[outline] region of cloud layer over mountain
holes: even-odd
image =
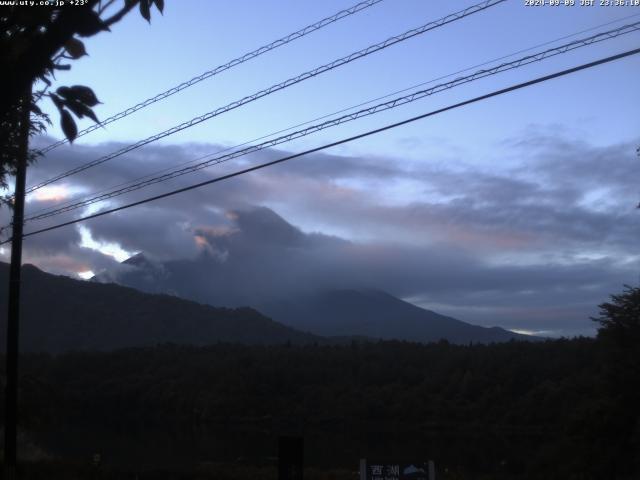
[[[318,154],[85,223],[88,232],[69,227],[29,238],[25,245],[26,260],[52,272],[65,273],[112,268],[119,262],[102,252],[111,244],[131,253],[139,252],[162,261],[207,255],[208,260],[227,266],[228,283],[219,287],[227,295],[241,295],[246,288],[268,294],[324,287],[374,287],[472,323],[567,335],[594,331],[588,316],[598,313],[596,306],[627,283],[637,282],[640,257],[637,252],[638,227],[638,164],[633,143],[600,147],[550,130],[533,129],[525,135],[497,145],[494,157],[477,159],[467,152],[456,150],[447,156],[425,153],[423,161],[330,154]],[[29,212],[52,205],[56,197],[80,195],[183,162],[220,148],[212,145],[151,146],[70,179],[57,190],[41,191],[28,204]],[[94,146],[76,146],[55,150],[30,173],[30,184],[116,149],[117,144]],[[222,165],[125,197],[129,201],[206,179],[239,168],[237,163]],[[272,150],[251,156],[243,165],[275,158],[287,152]],[[54,221],[28,224],[26,230],[49,225]]]

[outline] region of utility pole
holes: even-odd
[[[19,130],[19,147],[17,153],[13,215],[8,303],[6,361],[5,419],[4,454],[6,480],[16,480],[17,456],[17,397],[18,375],[19,324],[22,249],[26,175],[30,121],[30,112],[32,88],[30,84],[22,100]]]

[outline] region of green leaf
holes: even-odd
[[[145,18],[150,24],[150,5],[149,0],[141,0],[140,3],[140,12],[143,18]]]
[[[87,55],[84,43],[80,40],[75,38],[70,38],[67,42],[64,47],[65,49],[73,59],[77,59],[83,56]]]
[[[76,137],[78,131],[76,124],[68,110],[63,110],[61,114],[61,127],[64,134],[71,144]]]
[[[164,6],[164,0],[153,0],[157,8],[160,12],[162,14],[163,14]]]

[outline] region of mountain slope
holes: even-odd
[[[108,350],[133,346],[146,346],[169,342],[180,344],[205,345],[222,341],[250,344],[274,344],[287,342],[302,343],[317,341],[318,337],[298,331],[275,322],[249,308],[232,309],[216,308],[167,295],[152,295],[118,285],[81,281],[45,273],[30,265],[24,265],[23,270],[22,295],[22,315],[20,327],[21,351],[41,351],[58,352],[82,349]],[[8,264],[0,263],[0,309],[6,313],[7,297]],[[6,338],[6,315],[2,314],[0,328],[0,348],[4,349]]]
[[[333,290],[295,299],[255,305],[260,311],[284,324],[320,335],[362,335],[373,338],[392,339],[422,342],[431,342],[443,339],[456,343],[480,342],[484,343],[506,341],[513,339],[533,339],[497,327],[489,328],[474,325],[421,308],[397,298],[387,293],[373,290]]]
[[[102,274],[95,281],[112,281],[152,293],[165,292],[212,305],[224,304],[230,306],[249,305],[278,322],[299,330],[311,332],[317,335],[346,337],[355,336],[423,342],[429,342],[444,339],[454,343],[480,342],[484,343],[508,341],[512,339],[533,340],[537,338],[511,332],[498,327],[488,328],[474,325],[418,307],[382,291],[357,289],[343,289],[327,290],[309,293],[302,288],[285,297],[265,295],[260,291],[232,288],[236,282],[228,281],[238,275],[232,261],[221,263],[204,254],[195,260],[182,260],[159,263],[148,260],[143,254],[138,254],[123,263],[127,267],[116,275]]]

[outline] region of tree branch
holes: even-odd
[[[139,3],[139,0],[125,0],[125,6],[117,13],[108,18],[103,20],[106,26],[108,27],[119,21]]]

